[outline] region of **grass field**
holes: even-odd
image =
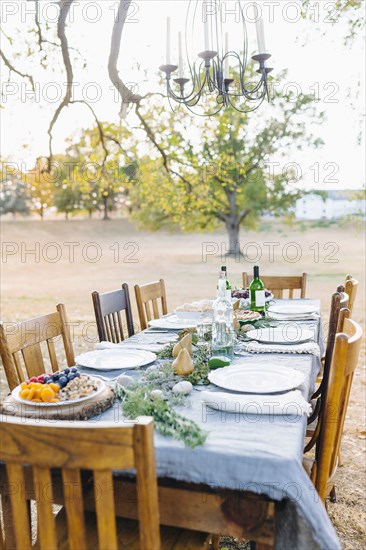
[[[133,302],[133,284],[165,278],[169,310],[188,300],[214,297],[218,270],[221,260],[220,250],[225,254],[226,236],[224,232],[190,235],[140,232],[124,219],[104,222],[98,220],[84,221],[27,221],[2,223],[1,289],[2,295],[1,321],[17,321],[53,311],[55,304],[65,302],[70,322],[74,323],[76,351],[93,347],[96,332],[92,325],[94,318],[90,294],[93,290],[104,291],[116,289],[124,282],[129,283]],[[365,250],[363,236],[350,226],[312,227],[310,223],[291,227],[273,221],[263,223],[258,232],[242,232],[241,241],[248,258],[230,259],[226,261],[231,282],[240,286],[242,271],[251,271],[256,258],[263,274],[298,274],[304,271],[308,273],[307,297],[321,298],[325,323],[329,309],[330,295],[343,280],[346,273],[351,273],[360,280],[354,319],[365,325]],[[338,503],[329,505],[329,512],[346,549],[360,549],[364,547],[366,518],[364,502],[365,430],[364,420],[365,400],[365,369],[362,363],[355,376],[342,450],[343,467],[338,470]],[[2,374],[2,396],[8,390]]]

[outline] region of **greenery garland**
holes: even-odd
[[[176,412],[170,402],[161,397],[153,397],[151,393],[151,387],[144,385],[141,386],[137,385],[131,389],[127,388],[119,389],[119,395],[122,399],[123,414],[128,418],[134,419],[139,416],[153,416],[155,427],[162,435],[180,440],[187,446],[193,448],[203,444],[207,437],[207,433],[200,428],[194,421],[188,419]]]
[[[127,418],[134,419],[140,416],[153,416],[154,424],[158,432],[165,436],[170,437],[183,441],[185,445],[193,448],[204,443],[208,434],[195,423],[175,411],[174,407],[186,403],[186,395],[173,393],[172,389],[178,381],[189,380],[193,383],[196,379],[199,383],[203,376],[207,376],[203,369],[203,359],[204,351],[200,350],[197,354],[198,371],[187,377],[178,376],[174,373],[171,362],[165,362],[159,365],[148,368],[143,375],[139,382],[131,384],[127,387],[117,386],[116,393],[122,404],[123,413]],[[190,379],[195,374],[194,378]]]

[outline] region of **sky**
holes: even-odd
[[[300,18],[301,1],[269,0],[257,2],[264,21],[267,50],[273,55],[270,64],[274,69],[273,76],[288,68],[287,85],[300,92],[314,93],[319,101],[319,108],[327,113],[327,121],[313,129],[313,121],[306,121],[310,129],[326,143],[321,149],[299,151],[294,147],[289,149],[281,163],[295,162],[303,179],[301,185],[306,188],[337,189],[359,189],[365,184],[364,144],[358,144],[358,135],[363,126],[363,109],[365,52],[362,38],[358,38],[350,45],[343,45],[348,28],[343,20],[331,25],[334,3],[321,0],[312,2],[315,21],[305,21]],[[12,48],[2,34],[1,39],[3,50],[22,72],[32,74],[36,83],[36,94],[31,93],[30,86],[25,80],[13,75],[8,83],[8,70],[2,66],[2,158],[23,163],[23,167],[32,168],[35,157],[48,154],[47,127],[64,90],[65,77],[59,55],[54,54],[47,59],[47,69],[41,69],[39,51],[28,57],[24,40],[33,24],[33,2],[3,0],[1,4],[2,29],[14,41]],[[188,4],[187,0],[136,0],[132,4],[123,33],[118,67],[124,82],[133,84],[135,91],[142,93],[161,90],[156,74],[166,55],[166,18],[171,17],[172,61],[178,61],[178,31],[183,32]],[[119,122],[119,102],[108,78],[107,65],[112,25],[118,2],[114,0],[89,1],[80,0],[75,2],[73,11],[68,21],[67,34],[70,46],[79,49],[86,61],[86,69],[78,55],[74,61],[75,97],[89,99],[100,120]],[[79,130],[93,124],[90,115],[84,106],[73,106],[64,111],[55,128],[54,151],[61,153],[65,150],[66,138],[76,136]],[[240,22],[235,14],[237,1],[223,2],[230,49],[239,49],[242,34]],[[51,40],[55,38],[57,9],[52,1],[40,0],[40,21],[43,28],[48,24],[49,30],[44,33]],[[242,3],[246,15],[250,56],[257,51],[257,41],[251,1]],[[203,24],[198,20],[193,42],[189,44],[193,51],[203,49]],[[22,52],[22,56],[14,57],[14,52]],[[145,82],[145,70],[150,78]]]

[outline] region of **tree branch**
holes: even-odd
[[[130,89],[125,85],[119,75],[117,67],[121,44],[121,38],[123,29],[126,19],[131,0],[120,0],[117,14],[114,23],[112,33],[110,51],[108,63],[108,70],[110,79],[112,83],[117,90],[121,98],[122,104],[127,104],[134,102],[138,102],[142,99],[140,95],[132,93]],[[122,106],[122,112],[123,110],[123,105]]]
[[[68,46],[68,42],[65,30],[67,16],[69,12],[71,5],[74,0],[61,0],[60,6],[60,10],[57,28],[57,35],[60,40],[61,45],[61,49],[64,65],[66,72],[67,79],[65,96],[57,108],[53,116],[48,129],[49,141],[49,152],[48,167],[49,171],[52,160],[53,153],[52,150],[52,142],[53,138],[52,131],[55,124],[60,114],[65,107],[69,105],[72,97],[73,73]]]
[[[142,115],[140,111],[140,102],[136,106],[136,114],[140,121],[148,137],[158,151],[161,157],[163,162],[163,166],[168,176],[174,175],[178,177],[181,181],[187,185],[189,192],[192,192],[192,183],[179,173],[172,169],[169,165],[168,159],[167,155],[164,150],[157,141],[154,133]]]
[[[35,91],[35,86],[34,81],[32,76],[22,72],[15,68],[5,55],[1,49],[0,51],[0,55],[5,64],[8,68],[10,72],[13,72],[24,78],[28,79],[30,81],[33,91]]]

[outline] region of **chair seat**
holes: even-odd
[[[210,541],[210,535],[206,533],[165,526],[161,526],[161,550],[208,550]],[[122,518],[116,518],[117,529],[118,547],[121,550],[148,550],[140,548],[139,535],[139,525],[138,521]],[[67,527],[66,513],[63,507],[56,517],[56,521],[58,544],[58,549],[63,550],[69,550]],[[88,548],[98,548],[97,518],[94,512],[85,512],[85,524],[88,542]]]

